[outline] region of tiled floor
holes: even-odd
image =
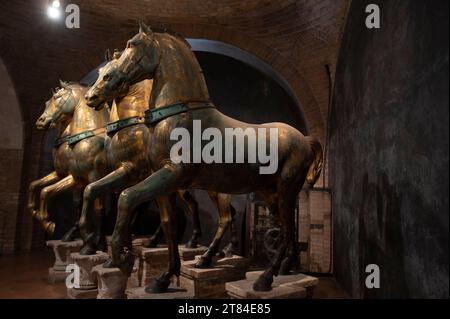
[[[49,284],[47,280],[48,269],[53,263],[53,258],[51,250],[43,250],[45,251],[23,254],[0,256],[0,299],[9,298],[56,299],[62,299],[66,297],[66,288],[64,283],[53,284]],[[319,284],[314,293],[314,298],[346,298],[346,294],[340,289],[332,277],[320,277]]]

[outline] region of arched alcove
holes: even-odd
[[[271,66],[252,54],[235,46],[218,41],[202,39],[187,39],[199,62],[204,74],[212,100],[219,110],[227,115],[245,122],[254,123],[281,122],[288,123],[307,135],[309,130],[300,102],[288,82],[275,70]],[[209,198],[206,191],[194,190],[194,195],[198,202],[201,216],[202,236],[202,243],[208,245],[212,241],[218,220],[217,208]],[[232,203],[237,211],[237,224],[242,224],[245,214],[247,200],[246,195],[232,195]],[[98,77],[98,69],[106,63],[102,63],[83,78],[81,82],[87,85],[92,85]],[[188,217],[184,241],[191,235],[191,221]],[[228,243],[228,233],[223,242]]]
[[[18,208],[18,203],[22,165],[23,147],[23,125],[21,112],[15,89],[7,70],[2,60],[0,58],[0,95],[2,99],[0,106],[0,167],[1,171],[0,178],[0,187],[1,191],[0,196],[0,254],[13,252],[15,247],[16,227]]]

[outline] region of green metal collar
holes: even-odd
[[[72,147],[77,143],[82,140],[90,137],[95,136],[95,134],[93,130],[87,130],[89,131],[85,131],[78,134],[73,135],[68,138],[68,145]]]
[[[111,136],[123,129],[130,126],[142,123],[140,115],[128,118],[124,119],[113,122],[107,124],[106,128],[106,132],[108,136]]]
[[[149,126],[169,117],[182,113],[202,108],[210,108],[208,107],[215,108],[210,102],[206,102],[202,105],[190,108],[187,103],[183,102],[179,102],[171,105],[161,107],[156,109],[148,110],[145,113],[145,118],[144,123]]]
[[[54,144],[54,148],[58,148],[63,144],[69,140],[70,136],[68,134],[67,136],[59,137],[55,139]]]

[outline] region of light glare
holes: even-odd
[[[57,19],[60,17],[60,13],[61,14],[59,9],[53,6],[49,6],[47,10],[47,15],[52,19]]]

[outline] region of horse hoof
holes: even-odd
[[[238,255],[238,249],[231,244],[230,244],[224,248],[223,251],[224,257],[232,257],[234,255]]]
[[[88,244],[85,244],[82,248],[79,253],[81,255],[95,255],[97,250],[92,246]]]
[[[282,276],[289,275],[290,273],[291,268],[290,265],[290,261],[286,259],[284,260],[283,260],[280,266],[278,274]]]
[[[116,268],[116,267],[113,262],[111,258],[109,258],[103,265],[104,268]]]
[[[74,227],[70,229],[61,239],[62,242],[68,242],[76,240],[79,236],[78,232],[78,228]]]
[[[157,278],[153,280],[152,280],[149,285],[145,288],[145,291],[148,293],[162,293],[166,292],[170,284],[170,280],[160,279],[161,278]]]
[[[127,248],[125,247],[123,251],[120,256],[120,260],[119,267],[123,273],[127,275],[128,276],[130,276],[133,271],[135,258],[134,254]]]
[[[253,286],[253,290],[256,291],[269,291],[272,289],[271,285],[273,281],[272,277],[261,276],[254,282]]]
[[[222,251],[216,254],[216,255],[218,259],[221,259],[227,257],[226,254],[226,252],[224,251]]]
[[[32,210],[31,214],[33,218],[37,219],[38,221],[39,219],[39,212],[36,210]]]
[[[100,251],[106,252],[107,251],[107,247],[106,238],[105,240],[101,240],[97,246],[97,250]]]
[[[48,235],[53,236],[55,232],[55,228],[56,226],[54,222],[44,221],[41,222],[42,227]]]
[[[197,268],[203,269],[208,268],[210,268],[212,263],[212,259],[211,258],[207,258],[202,256],[195,264],[194,267]]]

